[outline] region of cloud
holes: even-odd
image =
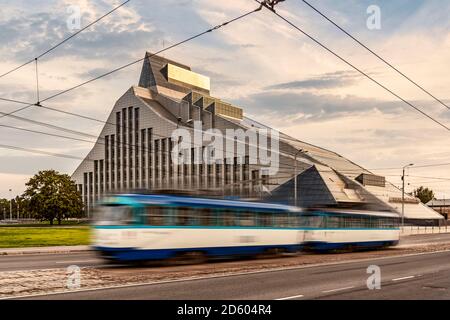
[[[81,59],[108,58],[112,60],[116,58],[123,59],[133,57],[136,51],[143,52],[162,37],[163,32],[153,27],[150,21],[146,21],[132,8],[124,6],[96,24],[87,29],[51,53],[52,57],[71,56]],[[68,14],[66,10],[70,3],[61,3],[47,12],[31,12],[25,15],[16,15],[0,20],[0,40],[3,44],[1,52],[3,60],[15,59],[26,61],[45,51],[73,33],[67,26]],[[113,5],[102,3],[97,6],[78,3],[73,3],[81,6],[82,28],[111,9]],[[133,50],[124,50],[124,48],[133,48]]]
[[[397,166],[408,162],[423,163],[444,162],[450,141],[445,131],[404,104],[352,71],[343,71],[347,66],[297,32],[265,9],[246,18],[164,53],[166,57],[190,65],[194,71],[210,76],[214,96],[243,107],[246,114],[302,140],[331,149],[367,167]],[[255,8],[253,1],[159,0],[134,0],[48,55],[39,63],[41,96],[45,97],[71,87],[143,56],[145,51],[154,51],[179,41]],[[450,38],[448,13],[450,9],[449,0],[400,0],[396,1],[364,0],[349,0],[345,2],[324,0],[313,4],[439,98],[448,100],[448,79]],[[40,1],[4,0],[0,14],[0,73],[23,63],[70,34],[66,24],[68,5],[79,5],[82,10],[82,26],[87,24],[119,4],[119,0],[44,0]],[[372,74],[381,82],[438,119],[450,125],[450,112],[436,103],[364,50],[300,1],[284,1],[277,10],[357,66]],[[127,89],[138,82],[141,63],[47,102],[49,106],[102,119],[106,118],[115,102]],[[40,169],[52,166],[70,174],[79,161],[0,150],[0,172],[31,174]],[[4,129],[0,133],[1,143],[40,149],[50,148],[56,152],[83,155],[89,151],[91,145],[62,143],[61,139],[33,135]],[[0,96],[27,101],[35,101],[34,65],[30,65],[0,80]],[[96,134],[102,125],[32,107],[18,115]],[[369,4],[379,4],[382,11],[382,30],[373,31],[366,28],[366,10]],[[22,126],[30,124],[3,117],[0,123]],[[2,112],[19,106],[1,102]],[[437,168],[433,175],[448,175],[444,168]],[[29,125],[33,130],[48,130],[39,126]],[[438,158],[430,155],[438,153],[444,154]],[[0,187],[0,196],[6,191]]]
[[[377,100],[353,96],[346,96],[342,97],[338,95],[326,94],[317,94],[309,92],[281,92],[277,90],[260,92],[238,100],[236,104],[244,106],[244,110],[249,113],[257,115],[263,113],[269,113],[287,121],[297,121],[299,117],[304,120],[313,121],[325,120],[325,119],[345,116],[351,114],[360,114],[370,112],[379,112],[387,114],[398,114],[404,111],[404,108],[400,102],[396,102]]]
[[[351,71],[338,71],[331,73],[327,73],[302,80],[294,81],[287,82],[273,85],[266,87],[265,90],[293,89],[325,89],[342,87],[347,86],[354,84],[357,80],[361,78],[361,74]]]

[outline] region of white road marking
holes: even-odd
[[[347,287],[335,289],[323,291],[321,292],[325,293],[329,293],[334,292],[341,291],[354,288],[354,286],[349,286],[351,287]]]
[[[276,300],[280,300],[278,301],[284,300],[288,300],[297,298],[301,298],[305,296],[303,295],[294,295],[296,296],[291,296],[282,298],[274,299]]]
[[[399,281],[413,278],[416,276],[407,276],[405,277],[404,277],[392,279],[392,281]]]
[[[69,263],[67,264],[78,263],[88,263],[97,262],[101,262],[101,260],[74,260],[70,261],[57,261],[54,263],[59,264],[64,264]]]

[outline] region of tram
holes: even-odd
[[[173,195],[153,194],[123,194],[105,198],[96,208],[94,218],[93,248],[104,258],[115,261],[135,261],[173,259],[201,262],[211,258],[283,253],[294,253],[305,249],[318,251],[354,248],[374,248],[397,244],[399,236],[398,216],[392,213],[345,211],[323,209],[303,210],[299,208],[285,205]]]
[[[232,256],[249,256],[264,253],[295,252],[300,250],[304,231],[299,225],[301,210],[295,207],[273,204],[167,195],[153,195],[125,194],[107,198],[96,208],[94,231],[94,247],[104,258],[121,261],[156,260],[172,258],[187,259],[199,259]]]
[[[302,224],[305,228],[304,238],[302,243],[305,250],[318,251],[324,251],[355,250],[388,247],[397,245],[400,237],[399,218],[398,214],[390,212],[378,212],[354,210],[322,209],[310,209],[302,214]]]

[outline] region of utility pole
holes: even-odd
[[[12,221],[12,189],[9,189],[10,195],[10,221]]]
[[[304,150],[303,149],[299,149],[296,153],[294,158],[295,164],[294,181],[294,205],[297,206],[298,206],[298,191],[297,180],[298,176],[297,163],[297,158],[298,154],[304,152]]]
[[[401,226],[404,227],[404,210],[405,192],[405,168],[415,165],[411,163],[412,164],[410,164],[403,166],[402,171],[402,209],[401,222]]]

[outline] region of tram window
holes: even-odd
[[[399,219],[395,218],[391,218],[389,219],[390,221],[390,227],[393,228],[397,228],[399,227],[399,223],[400,223]]]
[[[262,227],[272,227],[273,223],[272,218],[272,214],[268,213],[259,213],[258,216],[258,225]]]
[[[383,224],[383,228],[392,228],[393,226],[393,220],[390,218],[386,218],[382,219],[384,220]]]
[[[176,219],[175,219],[177,227],[178,226],[185,226],[192,225],[195,219],[195,218],[191,209],[187,208],[179,208],[176,213]]]
[[[385,227],[390,228],[394,228],[398,227],[398,220],[395,218],[387,218],[387,226]]]
[[[346,216],[342,216],[340,219],[340,228],[352,228],[352,217]]]
[[[291,228],[298,228],[300,225],[300,216],[297,214],[290,214],[288,218],[288,226]]]
[[[104,205],[106,206],[101,206],[96,209],[94,213],[94,220],[96,225],[130,225],[134,223],[133,216],[133,212],[131,207],[119,205]]]
[[[147,224],[154,226],[162,226],[166,225],[166,216],[164,212],[164,208],[160,207],[155,207],[151,206],[147,208]]]
[[[373,227],[376,228],[380,228],[381,224],[381,219],[377,217],[373,217],[372,220],[373,218]]]
[[[340,222],[339,223],[339,227],[342,228],[352,228],[352,218],[349,216],[342,216],[340,217],[339,218]]]
[[[371,218],[368,216],[364,216],[366,217],[362,217],[362,221],[361,226],[364,228],[371,228]]]
[[[283,228],[288,226],[288,215],[286,214],[275,214],[274,217],[275,227],[279,227]]]
[[[377,226],[377,218],[375,217],[370,217],[369,220],[369,227],[372,228],[376,228]]]
[[[373,216],[367,218],[368,229],[369,228],[375,228],[377,225],[376,217],[371,217]]]
[[[342,216],[338,219],[340,219],[339,227],[342,228],[352,228],[352,218],[349,216]]]
[[[235,218],[235,213],[231,211],[224,211],[220,213],[221,223],[222,226],[235,226],[236,223]]]
[[[349,227],[352,228],[361,228],[363,225],[363,218],[361,217],[351,217],[350,220]]]
[[[334,216],[327,216],[326,219],[326,227],[329,228],[340,228],[343,224],[342,217]]]
[[[304,221],[305,222],[303,222],[306,227],[315,228],[320,228],[324,227],[324,216],[316,215],[318,216],[311,215],[313,216],[307,216],[303,217]]]
[[[199,225],[204,226],[213,226],[216,224],[214,212],[209,209],[199,210],[198,215]]]
[[[363,217],[359,217],[359,222],[358,227],[360,228],[364,228],[365,218]]]
[[[307,216],[300,215],[299,218],[299,226],[304,227],[309,227],[309,217]]]
[[[242,226],[252,227],[255,226],[255,214],[253,213],[249,213],[245,212],[247,213],[241,213],[239,216],[239,225]]]

